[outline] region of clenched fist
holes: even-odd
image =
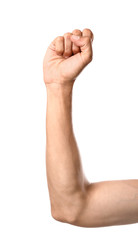
[[[43,63],[43,74],[45,85],[53,83],[65,84],[75,80],[76,78],[84,68],[87,64],[91,62],[93,57],[92,48],[93,34],[91,30],[89,29],[85,29],[81,32],[80,30],[76,29],[71,33],[69,32],[61,36],[56,37],[53,41],[49,46],[46,52]]]

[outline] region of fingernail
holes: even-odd
[[[72,39],[77,40],[81,37],[80,36],[72,35],[72,37],[71,35]]]

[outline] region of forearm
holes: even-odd
[[[78,212],[82,203],[83,194],[85,194],[85,187],[87,183],[82,170],[81,162],[79,153],[73,131],[72,120],[72,93],[73,83],[65,85],[55,84],[47,85],[47,103],[46,126],[46,160],[47,176],[51,205],[52,214],[56,217],[66,221],[66,218],[73,218]],[[69,215],[72,211],[73,217]],[[61,213],[61,217],[59,216]]]

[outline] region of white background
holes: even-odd
[[[89,181],[99,181],[121,179],[138,179],[138,173],[138,58],[138,26],[137,1],[118,0],[114,1],[108,0],[63,1],[29,0],[19,1],[2,0],[0,4],[0,109],[0,240],[18,239],[22,240],[49,239],[93,239],[97,240],[106,239],[126,239],[138,239],[138,224],[100,228],[81,228],[55,221],[51,216],[49,198],[46,179],[45,158],[45,126],[46,104],[46,90],[43,81],[42,63],[45,52],[51,41],[57,36],[78,29],[90,28],[94,32],[93,53],[93,60],[81,74],[75,82],[73,94],[73,120],[75,133],[81,153],[84,170]]]

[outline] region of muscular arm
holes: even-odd
[[[52,215],[56,220],[83,227],[98,227],[116,225],[136,223],[138,222],[138,180],[128,180],[108,181],[93,183],[88,182],[84,175],[79,152],[73,131],[72,120],[72,94],[74,82],[76,78],[82,70],[92,59],[91,39],[93,38],[92,32],[85,28],[82,33],[78,30],[74,30],[73,34],[82,36],[79,40],[74,40],[69,33],[65,34],[63,37],[56,38],[49,47],[44,58],[44,79],[47,91],[47,103],[46,126],[46,165],[48,185],[51,207],[51,211]],[[69,56],[66,60],[65,56]]]

